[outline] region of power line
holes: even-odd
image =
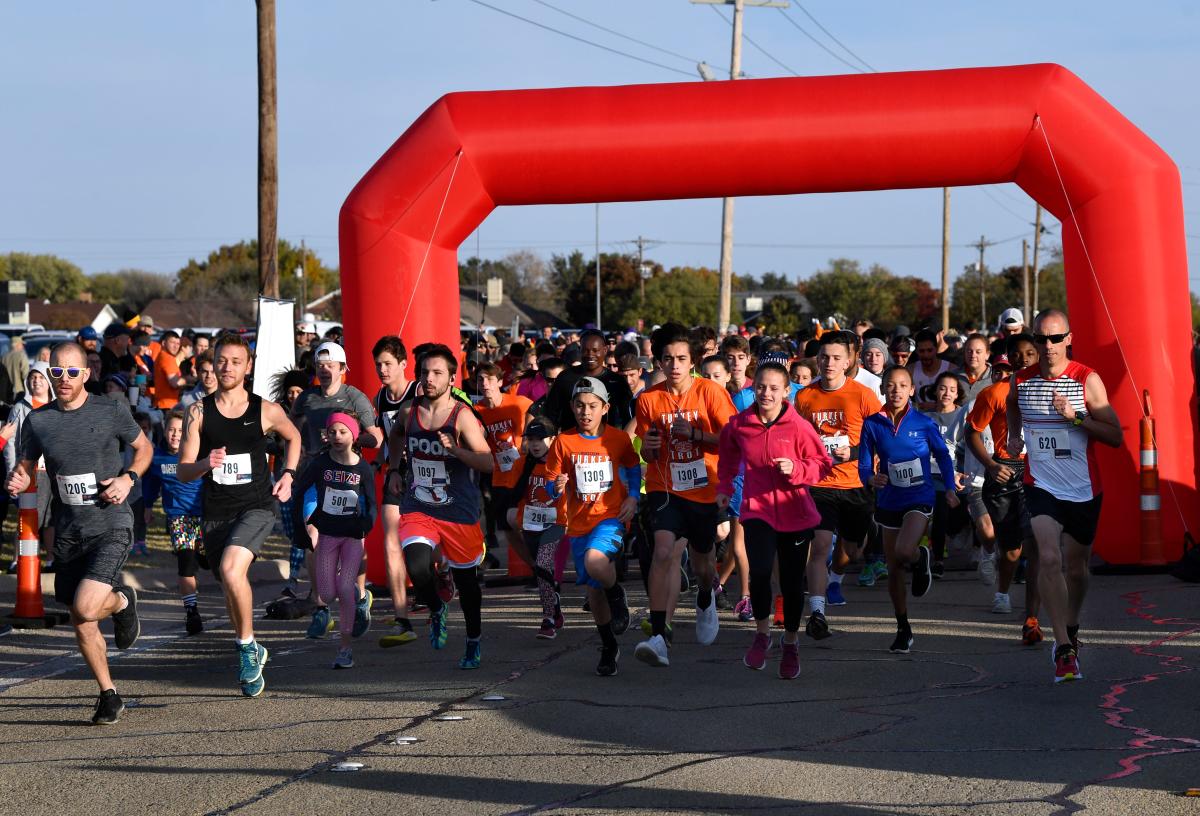
[[[601,44],[539,22],[479,0],[468,0],[470,2],[542,29],[607,52],[628,58],[633,60],[692,78],[692,73]]]
[[[778,10],[792,26],[798,30],[819,47],[835,59],[855,71],[861,73],[865,73],[862,68],[849,62],[827,47],[804,28],[784,9],[780,8]]]
[[[837,38],[827,29],[802,5],[797,1],[796,5],[812,22],[834,42],[846,52],[872,72],[878,71],[854,52]]]
[[[543,0],[532,0],[536,3],[577,21],[617,37],[634,43],[666,55],[680,59],[693,65],[702,61],[667,49],[607,27],[561,8]]]
[[[765,56],[788,72],[795,76],[800,76],[799,73],[775,57],[743,32],[743,38]],[[732,21],[725,16],[716,6],[710,5],[709,8],[724,22],[732,27]]]

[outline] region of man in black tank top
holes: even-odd
[[[252,366],[251,352],[243,337],[230,334],[218,339],[215,349],[218,392],[188,407],[177,475],[183,483],[204,477],[204,514],[203,529],[205,548],[214,573],[223,586],[239,649],[239,685],[244,696],[257,697],[266,685],[261,670],[268,657],[267,649],[256,643],[253,632],[252,593],[246,572],[275,524],[275,500],[288,501],[300,454],[300,434],[279,405],[247,392],[243,383]],[[267,464],[266,434],[276,432],[287,444],[286,466],[278,482],[272,487]]]

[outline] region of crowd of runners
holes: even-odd
[[[7,493],[38,490],[43,543],[55,569],[55,598],[69,608],[81,651],[101,690],[92,722],[114,724],[124,709],[108,668],[100,622],[111,616],[117,649],[132,647],[140,632],[136,591],[119,584],[126,557],[143,542],[151,506],[160,499],[178,568],[182,626],[195,635],[205,627],[196,599],[206,569],[217,581],[237,641],[238,687],[249,698],[264,692],[268,648],[256,640],[249,568],[275,529],[291,539],[290,575],[283,596],[297,598],[306,575],[313,607],[307,637],[338,637],[332,668],[352,669],[354,644],[371,630],[374,595],[366,583],[364,538],[380,524],[393,617],[376,628],[379,648],[417,641],[416,619],[437,651],[450,645],[448,614],[456,597],[466,626],[458,667],[476,670],[483,659],[483,574],[497,563],[488,543],[530,566],[542,609],[529,623],[531,638],[554,639],[563,628],[564,581],[570,563],[601,642],[596,674],[615,676],[630,618],[627,564],[637,562],[649,605],[632,656],[651,667],[669,667],[681,586],[695,588],[695,641],[706,646],[718,640],[722,612],[749,640],[743,663],[758,671],[774,660],[783,679],[800,675],[799,637],[825,640],[858,588],[886,582],[897,625],[889,651],[907,655],[915,643],[909,604],[932,591],[955,544],[975,560],[996,614],[1012,613],[1012,585],[1024,583],[1024,612],[1013,636],[1034,647],[1052,626],[1054,682],[1081,679],[1079,625],[1102,494],[1092,445],[1121,445],[1121,428],[1097,372],[1070,357],[1071,329],[1065,313],[1047,309],[1026,326],[1019,310],[1008,309],[992,334],[877,329],[867,321],[793,338],[666,324],[645,335],[545,330],[501,348],[491,335],[469,334],[458,348],[382,336],[372,347],[380,388],[372,397],[347,383],[347,356],[338,336],[318,340],[307,323],[297,326],[297,367],[274,378],[274,401],[252,394],[254,349],[236,332],[203,339],[164,332],[147,380],[130,361],[128,329],[60,344],[26,376],[26,397],[0,436],[8,466]]]

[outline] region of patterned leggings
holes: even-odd
[[[357,538],[327,536],[320,533],[315,553],[316,586],[318,594],[326,603],[331,603],[335,597],[338,601],[339,634],[348,638],[353,627],[357,597],[356,581],[364,550],[363,539]]]

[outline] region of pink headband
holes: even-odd
[[[358,421],[352,416],[343,412],[333,412],[327,419],[325,426],[327,430],[332,424],[337,423],[343,424],[348,428],[355,439],[360,435],[360,427]]]

